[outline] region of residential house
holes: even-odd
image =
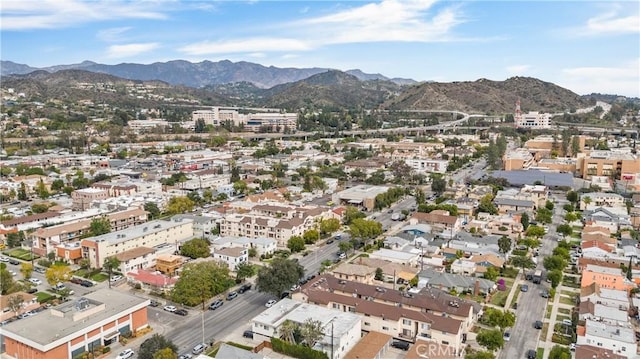
[[[177,277],[170,277],[158,271],[152,271],[141,269],[134,269],[134,270],[125,274],[129,283],[133,285],[139,285],[146,290],[163,292],[168,293],[175,285],[178,279]]]
[[[589,301],[595,303],[607,306],[613,308],[621,309],[626,311],[630,306],[629,296],[627,291],[602,288],[595,283],[592,283],[591,285],[581,288],[580,297],[580,301],[583,302]]]
[[[392,342],[392,336],[382,333],[374,331],[365,332],[365,334],[361,339],[347,354],[344,358],[347,359],[360,359],[364,358],[379,359],[385,359],[389,353],[390,346]]]
[[[479,294],[488,294],[493,292],[496,288],[495,282],[481,278],[476,278],[468,276],[435,271],[430,269],[419,272],[419,288],[425,286],[446,291],[454,290],[458,293],[467,292]]]
[[[185,260],[184,257],[172,254],[161,254],[157,255],[155,263],[155,269],[160,272],[166,275],[171,276],[177,275],[175,274],[182,266]]]
[[[409,220],[409,224],[428,224],[431,228],[434,234],[436,234],[444,238],[453,238],[460,228],[462,222],[458,217],[449,215],[449,212],[442,210],[436,210],[429,213],[415,212]]]
[[[619,355],[614,352],[614,351],[592,345],[588,345],[577,345],[575,352],[575,358],[601,359],[624,359],[628,357]]]
[[[369,254],[369,258],[380,259],[411,266],[416,266],[418,262],[419,258],[419,253],[413,253],[397,251],[384,248],[382,248]]]
[[[500,197],[496,197],[494,201],[499,213],[502,214],[517,212],[523,212],[532,213],[534,209],[534,202],[529,200],[520,200]]]
[[[584,193],[580,195],[580,201],[579,206],[580,210],[592,209],[599,207],[625,207],[624,197],[616,193],[598,192],[592,192],[588,193]]]
[[[114,256],[120,261],[120,265],[118,269],[121,273],[127,273],[136,269],[141,269],[150,268],[156,265],[156,249],[145,247],[136,247],[117,254]]]
[[[359,316],[348,311],[341,311],[285,298],[281,300],[275,305],[259,314],[251,320],[252,330],[254,334],[254,339],[267,340],[272,337],[280,337],[280,328],[286,322],[291,322],[300,326],[308,320],[319,321],[324,335],[312,348],[319,350],[332,356],[336,359],[343,359],[361,338],[361,322]]]
[[[235,271],[239,264],[248,262],[248,250],[241,247],[230,247],[228,248],[224,248],[214,251],[213,258],[218,261],[225,263],[231,271]]]
[[[277,242],[272,239],[260,237],[259,238],[241,237],[219,237],[214,240],[212,244],[214,251],[226,247],[241,247],[247,249],[254,248],[258,257],[265,255],[269,255],[273,253],[277,250]]]
[[[578,313],[579,311],[579,320],[585,320],[589,319],[613,325],[623,325],[628,322],[629,317],[627,311],[620,308],[614,308],[589,301],[580,302]]]
[[[6,320],[35,309],[39,308],[40,304],[37,297],[31,294],[23,292],[15,292],[7,295],[0,296],[0,307],[2,311],[0,313],[0,321]],[[22,303],[18,306],[11,303],[16,299],[12,299],[17,296],[22,297]]]
[[[583,328],[578,327],[577,346],[586,345],[598,347],[610,350],[617,354],[627,358],[637,358],[637,342],[635,336],[635,332],[632,328],[611,325],[593,320],[587,319]]]
[[[368,284],[372,284],[375,277],[376,272],[377,268],[372,268],[365,265],[356,264],[348,263],[343,263],[328,272],[328,273],[339,279],[351,281]]]
[[[607,227],[612,234],[623,229],[632,228],[630,217],[625,208],[615,207],[598,207],[590,210],[586,210],[582,212],[583,222],[602,227]]]
[[[582,241],[581,245],[582,251],[582,256],[586,258],[594,258],[592,259],[604,258],[612,256],[615,252],[616,248],[603,243],[596,240],[590,241]]]

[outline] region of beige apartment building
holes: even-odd
[[[99,200],[103,200],[111,197],[108,191],[104,189],[94,188],[85,188],[73,191],[71,195],[72,199],[72,206],[73,210],[80,211],[84,211],[90,208],[93,201]]]
[[[624,153],[608,151],[594,151],[579,159],[581,163],[579,167],[581,173],[581,177],[585,179],[590,179],[594,176],[606,176],[618,180],[624,180],[627,178],[635,178],[640,171],[640,160],[637,156],[630,153]]]
[[[124,231],[117,231],[94,237],[81,240],[82,253],[82,257],[89,260],[91,268],[102,268],[105,258],[139,247],[144,247],[160,249],[170,246],[174,246],[176,251],[183,241],[193,238],[193,221],[188,219],[174,219],[172,220],[156,220],[140,225],[132,227]]]
[[[513,151],[507,152],[504,154],[503,159],[504,167],[506,171],[519,170],[527,169],[534,164],[534,158],[530,152],[526,149],[519,148]]]

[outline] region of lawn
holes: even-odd
[[[44,303],[52,299],[56,298],[56,296],[54,295],[52,295],[46,292],[36,292],[35,295],[36,296],[39,303]]]
[[[553,305],[548,305],[547,308],[545,317],[546,319],[550,319],[551,314]]]
[[[105,273],[100,272],[91,276],[90,279],[91,279],[97,282],[102,282],[109,279],[109,275]]]
[[[560,299],[560,303],[574,306],[576,305],[575,300],[571,297],[561,296]]]
[[[573,297],[576,293],[576,292],[565,290],[561,290],[560,294],[565,295],[571,297]]]
[[[546,340],[548,329],[549,331],[549,323],[544,323],[541,332],[541,337],[540,335],[541,340]]]
[[[537,359],[543,359],[544,357],[544,348],[537,348]]]
[[[495,305],[504,307],[511,288],[514,282],[514,280],[506,278],[505,279],[505,291],[495,291],[491,298],[490,303]]]
[[[558,308],[558,313],[565,315],[571,315],[571,310],[566,308]]]
[[[567,320],[571,320],[571,317],[569,316],[561,315],[557,315],[556,318],[556,322],[560,323],[564,320],[566,319]]]
[[[4,254],[12,257],[24,260],[31,260],[31,255],[33,254],[29,251],[21,248],[15,248],[8,251],[5,251]],[[33,259],[38,259],[39,257],[35,255],[33,255]]]

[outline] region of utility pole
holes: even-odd
[[[334,328],[333,319],[331,322],[331,359],[334,359]]]

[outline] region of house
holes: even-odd
[[[268,308],[251,320],[252,330],[254,334],[254,339],[267,340],[272,337],[280,337],[280,328],[286,322],[290,322],[300,326],[308,320],[318,321],[324,336],[312,347],[338,359],[343,359],[361,338],[361,322],[359,316],[348,311],[342,311],[284,298],[272,307]]]
[[[411,253],[392,250],[384,248],[382,248],[369,254],[369,258],[386,260],[389,261],[405,265],[413,266],[417,265],[419,257],[419,253]]]
[[[166,275],[170,276],[174,276],[179,269],[181,268],[185,258],[181,256],[177,255],[169,254],[161,254],[156,256],[155,269],[160,272]]]
[[[617,210],[613,207],[600,207],[590,210],[586,210],[582,212],[583,218],[582,217],[583,222],[599,226],[608,228],[611,233],[617,232],[622,229],[631,228],[630,216],[626,212],[626,208],[620,208]]]
[[[576,343],[578,347],[584,345],[594,346],[610,350],[617,354],[627,358],[637,358],[637,344],[635,336],[635,332],[632,328],[611,325],[593,320],[587,318],[584,327],[579,326],[577,339]]]
[[[614,352],[614,351],[592,345],[576,345],[575,358],[603,359],[624,359],[628,357],[619,355]]]
[[[630,306],[629,297],[626,291],[603,288],[599,287],[596,283],[592,283],[591,285],[581,288],[580,297],[580,301],[583,302],[589,301],[593,303],[597,303],[603,305],[613,308],[618,308],[626,311]]]
[[[136,269],[143,269],[155,266],[156,262],[156,249],[142,246],[142,247],[133,248],[117,254],[114,256],[120,261],[120,265],[117,270],[122,273],[126,273]]]
[[[627,311],[620,308],[614,308],[589,301],[580,302],[578,313],[579,313],[579,320],[585,320],[589,319],[613,325],[623,325],[628,322],[629,317]]]
[[[366,266],[375,271],[379,267],[383,273],[383,281],[392,283],[398,280],[399,278],[408,281],[414,278],[419,273],[419,268],[412,266],[404,265],[386,260],[367,257],[359,257],[350,263]]]
[[[374,331],[365,332],[365,334],[361,339],[347,354],[344,358],[347,359],[361,359],[365,358],[378,359],[385,359],[387,355],[392,341],[392,336],[382,333]]]
[[[583,211],[589,209],[600,207],[625,207],[624,197],[616,193],[598,192],[591,192],[589,193],[584,193],[580,195],[579,209]]]
[[[265,255],[269,255],[273,253],[277,250],[277,241],[268,238],[260,237],[256,238],[244,237],[217,237],[212,244],[214,251],[226,247],[241,247],[247,249],[254,248],[258,257]]]
[[[67,302],[51,308],[35,316],[12,322],[2,327],[5,344],[5,355],[14,358],[37,358],[48,359],[75,358],[95,347],[106,346],[118,341],[121,335],[137,331],[148,327],[147,316],[147,307],[151,301],[147,299],[123,292],[106,289],[99,289],[76,300]]]
[[[241,247],[231,247],[227,248],[224,248],[217,250],[213,253],[213,258],[218,261],[225,263],[231,271],[235,271],[237,266],[242,263],[248,262],[248,250]]]
[[[365,265],[356,264],[348,263],[343,263],[338,266],[330,271],[328,273],[334,276],[339,279],[347,280],[362,283],[368,284],[372,284],[374,279],[375,275],[377,269],[369,267]]]
[[[500,214],[503,214],[515,212],[525,212],[532,213],[534,209],[534,202],[529,200],[520,200],[500,197],[493,200]]]
[[[40,303],[38,301],[36,296],[23,292],[16,292],[11,294],[0,296],[0,306],[1,310],[0,317],[0,321],[3,321],[9,319],[26,312],[36,309],[40,307]],[[14,301],[18,301],[16,297],[21,297],[22,301],[19,306],[17,304],[14,308],[12,302]]]
[[[458,217],[449,215],[447,211],[436,210],[429,213],[414,212],[409,221],[410,224],[428,224],[432,229],[433,233],[445,238],[453,238],[460,228],[462,222]]]
[[[483,293],[487,294],[493,292],[496,288],[495,282],[481,278],[476,278],[463,275],[440,272],[432,270],[424,270],[419,273],[419,288],[425,286],[446,291],[455,290],[457,293],[468,292],[480,294]]]
[[[596,240],[590,241],[582,241],[581,245],[582,251],[582,256],[586,258],[591,258],[595,259],[600,258],[605,258],[610,256],[615,253],[615,247],[613,247]]]
[[[126,273],[126,275],[128,282],[134,285],[140,284],[142,288],[154,291],[166,292],[172,289],[177,281],[177,277],[170,277],[158,272],[153,272],[142,269],[134,269],[133,271]]]

